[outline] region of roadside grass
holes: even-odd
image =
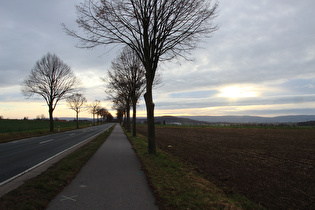
[[[80,170],[82,167],[98,149],[105,141],[115,127],[113,125],[111,128],[100,135],[88,143],[53,165],[44,172],[38,176],[31,179],[26,182],[18,188],[8,193],[0,198],[0,209],[12,210],[15,209],[45,209],[48,205],[51,200],[66,186],[67,186]]]
[[[49,130],[49,121],[41,120],[13,120],[1,119],[0,122],[0,143],[3,143],[15,140],[26,138],[34,137],[43,135],[52,134]],[[72,122],[60,122],[56,121],[54,124],[55,130],[55,132],[62,132],[76,129],[76,122],[70,121]],[[80,122],[79,127],[83,128],[91,126],[91,122]]]
[[[148,154],[147,149],[147,143],[144,136],[137,134],[137,137],[133,137],[131,133],[126,133],[142,164],[144,170],[147,175],[148,180],[156,196],[160,208],[163,209],[264,209],[259,205],[252,202],[245,197],[237,194],[226,195],[223,190],[219,188],[204,178],[194,170],[193,166],[183,162],[178,158],[157,148],[157,155]]]

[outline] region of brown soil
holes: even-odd
[[[253,128],[217,128],[183,127],[158,127],[156,129],[156,134],[157,142],[160,148],[174,154],[182,159],[191,163],[195,166],[196,170],[201,172],[209,179],[225,189],[227,193],[239,193],[260,204],[269,209],[315,209],[315,175],[314,171],[315,163],[315,129],[275,129]],[[146,131],[146,126],[138,126],[138,131],[145,135]]]

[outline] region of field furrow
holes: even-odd
[[[159,147],[169,152],[194,165],[197,170],[202,172],[209,180],[226,189],[227,193],[232,192],[240,193],[256,202],[261,204],[269,209],[315,209],[315,173],[314,169],[315,163],[315,129],[276,129],[254,128],[232,128],[172,127],[156,126],[156,136]],[[138,126],[139,132],[146,135],[146,126]]]

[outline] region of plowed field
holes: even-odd
[[[261,204],[269,209],[315,209],[315,129],[275,129],[253,128],[217,128],[183,127],[170,127],[156,126],[156,135],[158,146],[162,149],[167,151],[194,165],[195,169],[201,172],[209,179],[225,189],[227,193],[233,192],[242,194],[254,201]],[[146,126],[138,126],[138,131],[142,134],[146,135]]]

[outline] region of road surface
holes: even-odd
[[[0,186],[5,183],[13,177],[17,176],[22,173],[52,157],[62,152],[75,145],[101,133],[113,125],[114,124],[105,124],[96,126],[65,132],[52,134],[44,136],[25,139],[10,142],[6,143],[0,144]]]

